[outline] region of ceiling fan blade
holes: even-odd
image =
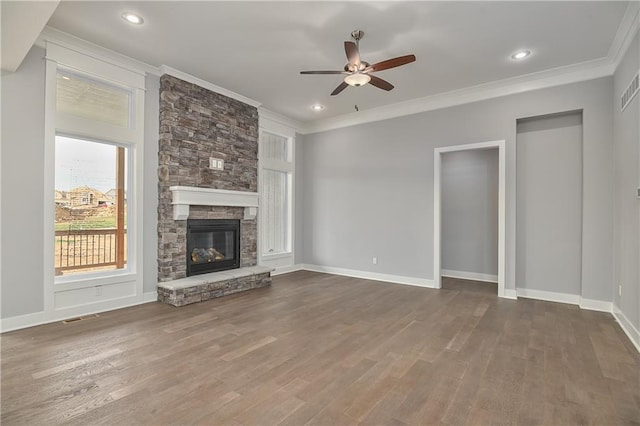
[[[344,71],[301,71],[300,74],[311,74],[316,75],[320,74],[325,75],[344,74],[348,74]]]
[[[413,55],[408,55],[395,58],[387,60],[371,65],[364,70],[365,73],[376,71],[380,71],[400,66],[410,63],[415,61],[416,59],[415,55],[411,54]]]
[[[337,86],[331,94],[331,96],[337,95],[347,87],[348,87],[348,84],[343,81],[340,85]]]
[[[376,76],[372,75],[370,75],[371,79],[369,83],[381,89],[388,91],[392,90],[394,87],[392,84]]]
[[[354,71],[360,68],[361,61],[357,45],[351,41],[345,41],[344,43],[346,55],[348,59],[350,66],[354,66]]]

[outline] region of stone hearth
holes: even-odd
[[[194,276],[158,284],[158,300],[174,306],[182,306],[207,300],[247,290],[269,286],[271,282],[270,272],[274,269],[260,266],[249,267]]]

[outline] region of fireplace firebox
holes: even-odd
[[[187,221],[187,276],[191,276],[201,274],[238,268],[240,267],[240,220],[195,219]]]

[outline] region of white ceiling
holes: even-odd
[[[52,0],[45,2],[33,2],[1,1],[0,8],[1,21],[0,25],[1,35],[1,67],[3,71],[15,72],[36,40],[59,3],[59,0]]]
[[[134,2],[62,1],[49,21],[50,26],[154,66],[167,65],[260,102],[268,109],[300,121],[323,119],[353,112],[356,103],[361,111],[439,93],[606,57],[629,2],[614,1],[524,2],[221,2],[150,1]],[[341,82],[340,76],[300,75],[301,70],[341,69],[346,62],[343,43],[354,29],[362,29],[366,34],[360,45],[361,57],[371,63],[412,53],[417,56],[417,62],[376,74],[396,85],[394,90],[386,92],[369,85],[347,89],[336,97],[329,94]],[[120,17],[125,10],[139,13],[146,20],[143,26],[132,26]],[[533,52],[530,58],[521,62],[510,61],[510,55],[523,47]],[[309,107],[316,102],[325,105],[325,110],[315,113]]]

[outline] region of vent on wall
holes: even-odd
[[[640,73],[637,73],[621,96],[621,110],[623,111],[629,104],[634,97],[638,92],[640,88]]]

